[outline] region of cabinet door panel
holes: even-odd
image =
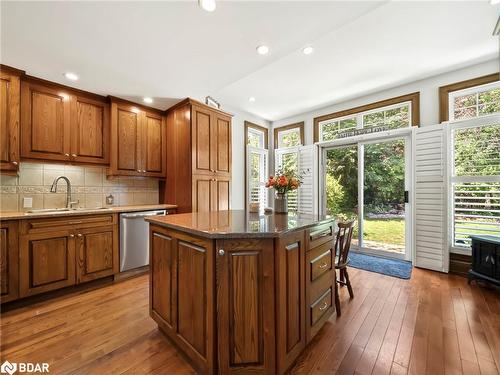
[[[192,206],[193,212],[204,212],[212,210],[213,192],[214,188],[213,183],[213,179],[208,176],[193,176],[192,184],[193,198]]]
[[[43,233],[35,235],[23,236],[20,249],[20,294],[22,297],[56,289],[75,284],[75,242],[67,231],[55,231],[48,233]]]
[[[274,341],[274,307],[273,240],[223,240],[217,242],[217,249],[222,249],[225,254],[218,253],[218,266],[217,283],[219,366],[221,373],[228,374],[236,373],[269,374],[275,374],[274,361],[275,346]]]
[[[134,111],[118,108],[117,121],[117,149],[118,154],[117,156],[118,162],[117,169],[135,172],[139,169],[137,162],[138,158],[138,137],[139,115]]]
[[[213,163],[212,159],[213,139],[212,131],[213,125],[212,126],[213,117],[210,111],[201,107],[193,106],[192,109],[192,124],[193,128],[192,132],[193,162],[193,173],[211,173],[213,170],[212,163]]]
[[[165,153],[163,135],[163,126],[164,126],[162,117],[146,113],[144,120],[144,140],[142,153],[144,161],[144,170],[149,174],[153,173],[160,174],[164,173]]]
[[[77,283],[84,282],[111,275],[118,272],[118,241],[117,228],[113,226],[85,229],[79,229],[77,236]]]
[[[178,245],[178,299],[177,303],[178,309],[178,334],[186,340],[198,353],[204,357],[206,353],[206,299],[207,291],[206,278],[207,266],[206,262],[207,254],[207,249],[198,245],[179,240]]]
[[[17,171],[19,162],[19,132],[20,110],[20,82],[19,77],[10,75],[2,72],[0,74],[0,161],[0,170],[7,171]]]
[[[176,259],[173,244],[173,238],[163,233],[159,233],[153,230],[151,234],[151,239],[152,243],[150,260],[151,264],[151,309],[162,318],[171,329],[175,329],[174,321],[173,314],[174,316],[175,288],[175,268]]]
[[[72,148],[71,153],[75,161],[104,164],[109,162],[108,150],[109,123],[108,114],[109,109],[106,103],[101,102],[88,99],[75,97],[73,101],[71,134]]]
[[[216,172],[220,175],[225,175],[229,176],[231,171],[231,122],[230,118],[222,117],[217,115],[216,120],[216,159],[215,168]]]
[[[21,126],[21,156],[28,158],[38,158],[56,160],[69,160],[70,144],[70,112],[69,95],[51,88],[39,85],[23,82],[21,91],[22,99]]]
[[[0,300],[2,303],[16,299],[19,295],[18,263],[19,261],[18,233],[18,225],[17,221],[6,221],[0,223],[0,281],[1,293]]]
[[[218,210],[220,211],[225,210],[229,210],[230,202],[230,179],[225,179],[217,178],[215,182],[214,193],[214,198],[215,200],[212,206],[214,210]]]
[[[278,247],[276,263],[277,273],[277,307],[278,325],[277,329],[278,367],[278,373],[283,373],[287,370],[304,348],[306,343],[305,318],[305,231],[295,232],[281,238],[278,243]]]

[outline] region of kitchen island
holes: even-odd
[[[334,247],[335,221],[325,216],[281,214],[262,215],[233,210],[229,211],[189,213],[174,215],[149,217],[150,227],[150,314],[161,330],[187,356],[198,371],[205,374],[283,374],[292,366],[296,359],[335,310],[335,294]]]

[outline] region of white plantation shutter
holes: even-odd
[[[269,174],[268,169],[268,151],[265,149],[256,148],[249,146],[247,148],[246,162],[247,170],[247,202],[259,202],[261,208],[268,207],[268,189],[264,187]],[[257,168],[258,176],[252,176],[252,158],[257,157],[258,163]]]
[[[302,177],[302,184],[298,191],[298,212],[312,214],[317,213],[318,209],[318,196],[317,191],[318,189],[316,176],[318,176],[318,145],[309,145],[307,146],[303,146],[299,148],[299,173]]]
[[[414,148],[415,206],[415,266],[443,272],[448,272],[447,208],[447,177],[446,168],[447,162],[446,157],[448,153],[447,148],[445,124],[415,128]]]

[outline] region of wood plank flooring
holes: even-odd
[[[291,374],[500,374],[500,291],[469,284],[461,277],[414,269],[412,280],[402,280],[351,268],[350,272],[355,295],[350,301],[346,288],[341,288],[342,317],[332,317],[291,370]],[[91,291],[74,293],[1,314],[1,361],[22,362],[49,362],[51,374],[194,374],[193,369],[159,332],[148,314],[148,276],[142,276]]]

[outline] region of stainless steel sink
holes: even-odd
[[[65,208],[44,209],[40,209],[28,210],[27,213],[54,213],[75,212],[93,211],[100,210],[111,210],[111,208],[105,207],[98,207],[96,208],[71,208],[73,209]]]

